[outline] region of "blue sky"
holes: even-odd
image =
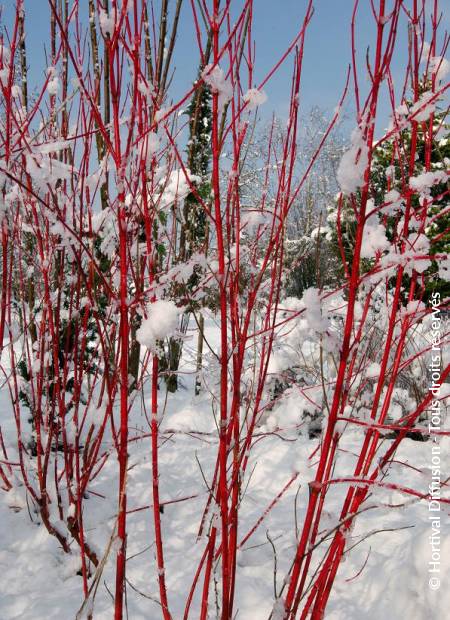
[[[350,27],[353,0],[315,0],[315,13],[307,33],[302,88],[302,106],[305,111],[315,104],[331,112],[338,101],[344,85],[347,68],[351,58]],[[277,59],[296,33],[302,20],[307,0],[255,0],[253,33],[256,44],[256,63],[255,80],[261,78]],[[49,44],[49,10],[47,0],[25,0],[27,15],[27,41],[31,68],[30,81],[40,78],[39,72],[45,69],[44,58],[44,46]],[[177,70],[174,79],[175,91],[180,93],[195,79],[197,66],[196,44],[194,38],[190,16],[190,2],[185,0],[177,44],[176,59]],[[292,62],[288,61],[265,89],[270,99],[264,107],[264,114],[271,114],[273,110],[281,117],[285,116],[288,104]],[[357,25],[357,39],[363,62],[367,46],[374,48],[376,28],[368,0],[360,0]],[[404,23],[400,29],[399,50],[393,65],[394,77],[400,82],[406,60],[405,49],[406,31]],[[389,111],[386,95],[380,109],[380,124],[387,124]],[[14,0],[2,0],[5,10],[4,21],[9,24]],[[354,124],[353,100],[350,92],[346,109],[350,124]],[[361,71],[361,85],[363,89],[368,86],[363,65]],[[80,8],[85,5],[87,13],[87,0],[80,0]],[[236,7],[241,5],[240,0],[233,0]],[[444,19],[449,24],[449,10]]]

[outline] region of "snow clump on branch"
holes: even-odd
[[[409,179],[410,188],[416,191],[422,193],[426,193],[434,185],[439,183],[443,183],[447,182],[448,174],[444,171],[428,171],[430,172],[425,172]]]
[[[99,18],[100,28],[102,33],[104,37],[108,36],[112,36],[115,28],[115,21],[113,16],[108,14],[104,9],[99,9]]]
[[[55,67],[52,66],[47,68],[47,74],[49,75],[49,79],[47,85],[47,92],[52,96],[57,96],[60,86],[60,80],[57,74]]]
[[[244,94],[243,99],[247,104],[247,108],[250,112],[255,109],[259,106],[264,104],[267,100],[267,96],[265,92],[257,89],[258,88],[251,88]]]
[[[302,299],[305,309],[304,316],[310,329],[311,329],[320,334],[326,333],[330,327],[329,319],[322,314],[322,306],[319,289],[311,287],[304,291]]]
[[[353,194],[359,188],[364,184],[364,175],[368,165],[368,148],[361,128],[358,127],[353,130],[351,137],[351,148],[345,152],[340,162],[337,172],[337,179],[343,193],[347,195]]]
[[[180,312],[180,310],[172,300],[157,300],[149,305],[147,309],[147,318],[143,320],[141,325],[136,333],[136,337],[139,343],[154,352],[157,347],[157,342],[173,335],[177,331]]]
[[[204,81],[211,89],[214,94],[218,94],[218,104],[219,110],[222,110],[225,105],[230,101],[233,95],[233,88],[231,82],[226,78],[223,70],[217,65],[212,68],[212,64],[208,64],[202,72],[201,76]]]

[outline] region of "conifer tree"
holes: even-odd
[[[419,104],[407,99],[396,111],[396,121],[399,125],[400,129],[374,149],[370,177],[371,198],[375,209],[380,209],[378,217],[385,226],[387,239],[393,243],[396,229],[402,217],[402,210],[387,215],[383,207],[396,192],[404,198],[406,188],[410,186],[410,179],[426,172],[434,172],[448,169],[450,162],[450,125],[448,121],[448,112],[438,108],[432,115],[418,114],[415,150],[416,155],[414,168],[411,175],[409,156],[412,148],[412,123],[406,120],[410,117],[414,118],[414,110]],[[430,243],[429,255],[432,257],[450,253],[450,213],[447,212],[450,206],[450,198],[446,182],[433,184],[429,191],[426,207],[429,224],[424,231]],[[346,263],[350,271],[355,238],[356,222],[350,198],[340,195],[337,202],[330,208],[328,216],[332,251],[337,255],[344,253]],[[450,294],[450,282],[440,277],[437,260],[432,259],[431,264],[422,275],[421,284],[417,289],[417,294],[425,303],[433,290],[439,292],[442,298],[448,298]],[[425,204],[419,193],[411,191],[411,206],[418,214]],[[423,97],[429,90],[430,84],[423,80],[418,97]],[[371,259],[362,259],[361,264],[362,271],[368,271],[372,265]],[[409,289],[408,282],[411,276],[405,275],[405,292]]]
[[[206,215],[202,206],[199,201],[199,197],[206,202],[210,201],[211,186],[209,177],[211,154],[211,96],[209,88],[206,84],[200,84],[192,98],[186,112],[189,117],[189,140],[187,148],[187,166],[192,176],[201,180],[196,182],[196,191],[188,194],[184,201],[183,218],[180,235],[179,250],[177,259],[180,263],[188,261],[194,253],[202,249],[206,254],[208,241],[208,231]],[[182,351],[182,338],[171,338],[165,358],[161,360],[161,369],[166,371],[166,384],[169,391],[174,392],[178,386],[177,372],[179,367]],[[201,270],[200,266],[195,266],[192,276],[179,290],[174,291],[175,296],[188,299],[187,310],[181,319],[180,332],[184,335],[188,326],[190,312],[198,309],[189,301],[190,293],[198,282]],[[204,321],[203,316],[198,314],[199,330],[197,361],[197,372],[201,365]]]

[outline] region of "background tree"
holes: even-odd
[[[450,126],[448,120],[448,109],[443,109],[436,106],[436,110],[430,115],[429,110],[415,115],[420,119],[416,121],[415,144],[416,153],[414,169],[411,174],[408,158],[412,148],[412,129],[410,123],[395,136],[383,142],[381,146],[375,149],[371,173],[375,206],[382,208],[386,201],[386,195],[391,196],[391,202],[395,202],[395,192],[400,192],[403,183],[409,184],[411,177],[417,177],[428,171],[431,173],[446,170],[450,162]],[[430,242],[429,256],[447,254],[450,250],[450,197],[448,191],[448,182],[437,182],[422,196],[416,194],[410,199],[418,222],[422,210],[426,210],[429,223],[423,230]],[[431,265],[423,275],[424,291],[418,291],[425,304],[433,291],[439,292],[443,300],[450,296],[450,282],[439,277],[438,263],[434,259]],[[395,121],[401,127],[406,116],[418,110],[419,106],[410,99],[397,108]],[[394,215],[385,215],[387,222],[387,238],[392,241],[401,216],[400,210]],[[419,102],[424,103],[426,96],[430,93],[431,81],[420,83],[419,94]],[[409,276],[405,276],[406,284]]]
[[[197,251],[207,255],[209,230],[204,204],[211,205],[211,94],[208,85],[200,83],[194,94],[186,111],[188,117],[189,135],[187,146],[187,168],[195,180],[195,192],[190,192],[184,200],[181,216],[178,251],[175,264],[188,262]],[[180,332],[182,336],[186,333],[192,313],[194,312],[198,323],[197,364],[197,391],[202,360],[204,321],[199,304],[192,301],[192,291],[198,286],[202,271],[200,265],[195,265],[192,273],[187,280],[173,285],[171,295],[174,299],[182,302],[186,307],[180,321]],[[183,347],[183,340],[179,337],[171,337],[165,354],[161,360],[161,369],[169,392],[175,392],[178,386],[178,373]]]

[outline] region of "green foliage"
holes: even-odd
[[[315,238],[306,237],[286,243],[285,256],[286,280],[285,285],[286,295],[301,298],[305,290],[311,287],[335,287],[342,278],[339,259],[336,253],[336,244],[334,238],[328,238],[330,233],[325,230],[318,233]]]
[[[376,206],[381,205],[384,201],[384,196],[387,191],[394,189],[401,192],[403,186],[409,185],[409,179],[426,171],[427,137],[429,122],[418,124],[416,141],[414,169],[410,175],[410,160],[412,133],[410,125],[401,131],[397,140],[391,139],[375,150],[373,160],[371,175],[373,194]],[[431,171],[447,168],[450,157],[450,126],[446,121],[447,113],[438,110],[434,116],[434,136],[431,144],[429,165]],[[450,252],[450,214],[441,215],[424,231],[430,241],[430,255],[432,256]],[[425,289],[423,300],[427,300],[433,291],[439,291],[442,298],[448,298],[450,294],[450,283],[439,278],[437,261],[433,259],[431,267],[425,271]],[[447,183],[433,185],[429,192],[434,201],[427,211],[428,218],[438,215],[450,206],[450,199],[447,191]],[[388,240],[392,240],[394,228],[399,218],[389,217],[387,223],[386,231]],[[422,209],[417,194],[412,194],[411,199],[411,208],[418,212]],[[405,285],[409,284],[409,277],[405,275]],[[408,108],[413,104],[407,102]],[[386,175],[388,169],[390,174]]]
[[[404,197],[411,177],[419,175],[427,171],[427,133],[429,129],[429,123],[422,122],[417,125],[414,166],[410,173],[410,162],[412,146],[412,132],[410,124],[380,146],[374,149],[371,170],[370,197],[375,207],[381,207],[386,201],[386,193],[395,189]],[[429,169],[433,171],[447,168],[450,157],[450,126],[446,121],[447,113],[438,110],[434,115],[434,136],[430,151]],[[344,254],[350,270],[354,248],[356,223],[351,199],[344,197],[341,204],[340,229]],[[430,256],[450,253],[450,213],[439,217],[430,225],[424,231],[430,241]],[[450,283],[439,278],[437,261],[432,259],[432,264],[424,273],[424,292],[419,285],[417,290],[425,302],[433,291],[439,291],[442,298],[448,298],[450,294]],[[446,183],[434,185],[429,191],[433,201],[427,212],[428,218],[438,215],[450,206],[450,201]],[[402,216],[400,212],[396,215],[381,215],[380,219],[386,227],[386,236],[389,241],[394,241],[396,228]],[[334,255],[340,255],[337,224],[337,205],[333,205],[329,218]],[[422,217],[422,208],[418,194],[411,192],[410,201],[412,210]],[[363,273],[369,270],[373,264],[372,260],[362,259],[360,267]],[[409,290],[410,276],[404,275],[404,289]],[[354,198],[355,204],[359,204],[358,193]],[[411,108],[413,102],[406,102],[407,109]]]
[[[184,260],[205,243],[207,235],[207,218],[204,208],[197,198],[199,197],[205,202],[209,203],[211,194],[211,184],[209,176],[210,171],[212,118],[211,109],[211,94],[209,89],[206,85],[202,85],[193,97],[186,112],[189,117],[189,129],[190,137],[187,151],[188,166],[191,173],[201,179],[196,188],[196,193],[192,192],[186,197],[184,207],[185,233],[185,242],[186,246]]]
[[[211,158],[211,134],[212,128],[211,95],[210,90],[205,84],[201,84],[195,92],[186,112],[189,117],[189,139],[187,147],[187,167],[190,173],[198,179],[195,183],[195,191],[190,192],[185,198],[183,208],[183,217],[177,262],[182,263],[187,262],[193,254],[202,248],[206,252],[208,240],[208,222],[206,213],[202,202],[207,204],[211,202],[210,164]],[[160,371],[165,374],[167,389],[172,392],[176,391],[178,384],[177,372],[182,353],[182,341],[176,338],[171,338],[166,352],[160,356]],[[202,270],[197,264],[187,282],[179,283],[173,283],[169,293],[172,299],[184,306],[187,312],[198,309],[198,303],[191,302],[191,294],[200,283],[203,274]],[[182,328],[187,325],[188,321],[183,321]]]

